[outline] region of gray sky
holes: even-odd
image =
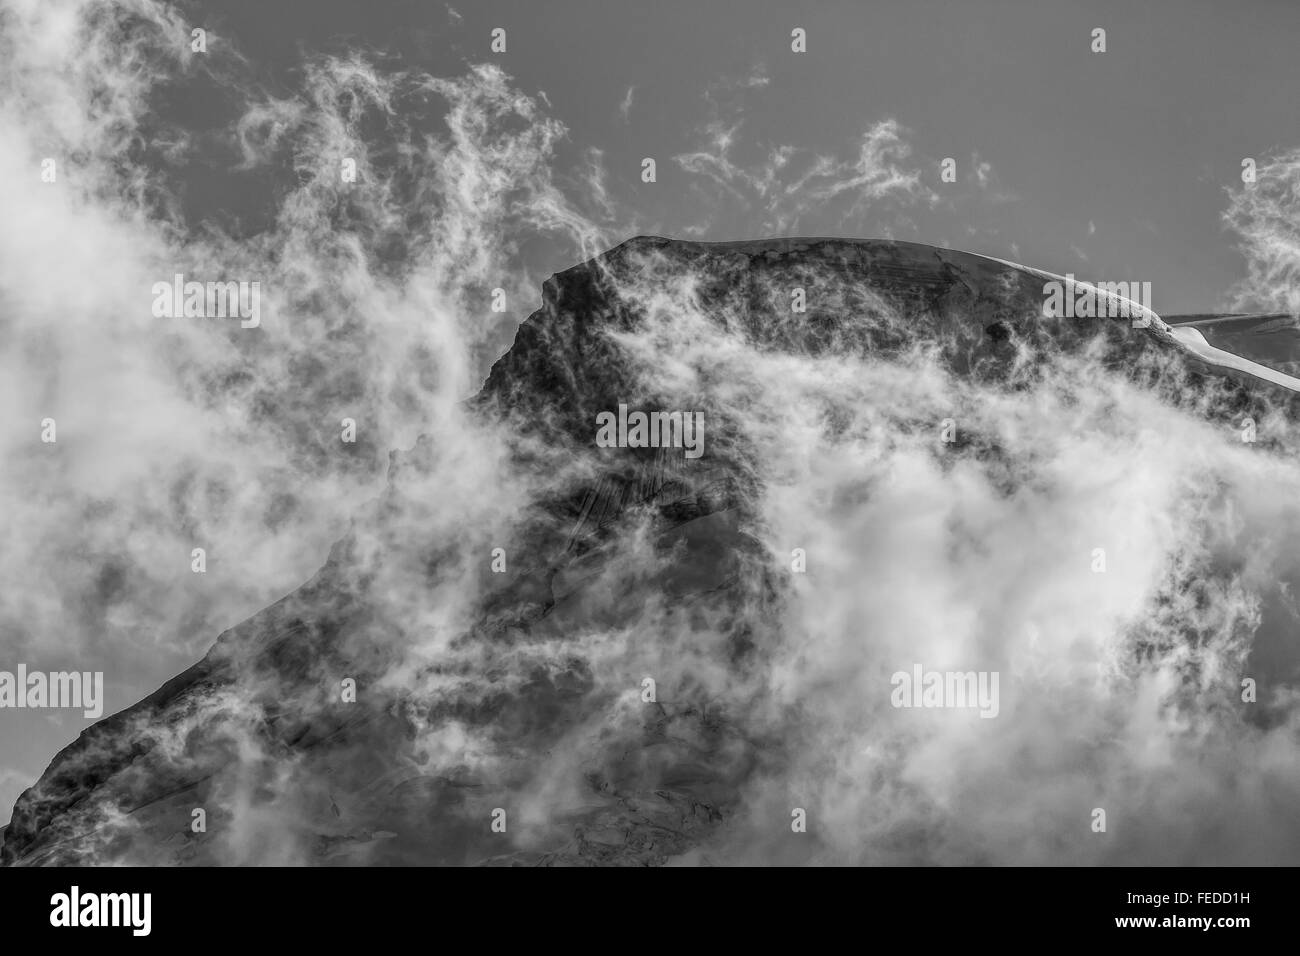
[[[889,235],[1011,258],[1051,271],[1114,281],[1151,281],[1156,311],[1175,313],[1219,308],[1244,269],[1222,222],[1226,187],[1240,186],[1241,159],[1294,145],[1300,134],[1295,37],[1300,34],[1300,6],[1283,1],[1228,4],[1197,0],[1126,2],[880,0],[871,3],[770,0],[674,0],[645,4],[553,0],[543,3],[481,1],[456,5],[454,17],[426,3],[264,3],[239,0],[221,7],[243,50],[267,65],[290,62],[296,45],[374,45],[437,74],[458,74],[469,62],[499,62],[525,92],[544,91],[568,131],[571,156],[590,146],[603,150],[612,190],[646,230],[678,236],[704,224],[698,237],[722,239],[754,235],[754,211],[736,204],[705,218],[697,180],[669,158],[708,147],[706,124],[715,118],[737,125],[731,155],[737,165],[759,165],[774,147],[786,145],[824,155],[852,157],[863,132],[890,117],[907,129],[908,160],[942,201],[848,215],[847,197],[812,205],[797,222],[799,234]],[[973,154],[992,168],[986,188],[969,188]],[[640,159],[657,157],[659,180],[652,188],[639,183]],[[938,162],[947,156],[957,159],[959,185],[938,182]],[[507,53],[492,55],[487,46],[494,26],[508,30]],[[791,53],[790,30],[807,29],[807,53]],[[1091,53],[1091,30],[1106,29],[1107,52]],[[630,87],[634,91],[625,120],[618,110]]]

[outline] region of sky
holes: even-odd
[[[888,0],[877,2],[665,2],[652,5],[591,2],[504,3],[487,1],[441,9],[427,3],[313,4],[238,2],[221,5],[223,20],[252,58],[273,68],[301,45],[367,44],[436,73],[453,74],[476,62],[498,63],[529,93],[543,92],[568,133],[562,152],[578,163],[585,149],[601,150],[611,187],[646,232],[711,239],[749,238],[765,225],[801,235],[892,236],[1007,258],[1056,273],[1152,283],[1154,308],[1163,314],[1224,309],[1245,269],[1233,234],[1224,228],[1225,190],[1240,186],[1241,161],[1293,146],[1300,134],[1293,41],[1300,27],[1300,8],[1283,0],[1230,5],[1192,0],[1141,3]],[[810,204],[797,215],[757,222],[747,203],[721,197],[671,158],[700,151],[721,155],[711,122],[730,132],[727,158],[739,168],[757,170],[780,147],[852,160],[867,132],[892,119],[910,153],[904,163],[936,196],[854,213],[845,194]],[[657,157],[658,183],[640,184],[640,160]],[[957,159],[958,184],[939,182],[939,162]],[[490,32],[507,30],[507,52],[490,52]],[[792,53],[790,31],[807,30],[807,52]],[[1106,52],[1092,53],[1092,29],[1106,29]],[[985,163],[984,184],[970,180]]]
[[[1096,281],[1150,281],[1157,313],[1294,307],[1294,207],[1291,178],[1254,194],[1241,192],[1242,158],[1283,173],[1297,168],[1300,5],[1284,2],[768,2],[342,2],[241,0],[176,5],[133,0],[98,20],[106,5],[75,0],[2,0],[0,19],[0,200],[9,216],[0,251],[0,391],[5,400],[0,502],[11,521],[0,567],[11,587],[0,605],[0,648],[32,667],[106,669],[106,714],[130,705],[200,657],[216,635],[297,586],[319,566],[354,508],[381,487],[389,449],[408,446],[427,424],[429,404],[466,396],[539,301],[541,279],[638,233],[718,241],[776,235],[891,237],[962,249]],[[268,327],[266,347],[255,353],[221,333],[179,328],[161,337],[130,311],[156,278],[216,264],[249,274],[283,251],[281,308],[299,321]],[[0,813],[90,721],[67,713],[9,713],[0,740]],[[322,213],[312,167],[363,143],[362,168],[388,191],[377,206]],[[353,402],[376,422],[352,461],[321,463],[315,414]],[[383,264],[357,269],[345,238],[357,224],[405,270],[403,284],[382,281]],[[451,316],[481,290],[507,287],[511,307],[465,334]],[[73,447],[58,467],[40,459],[33,422],[55,414]],[[197,538],[242,557],[215,561],[196,596],[188,552]],[[436,262],[408,262],[403,237],[426,229],[434,219]],[[425,382],[420,358],[463,347],[472,358]],[[53,154],[65,165],[60,190],[38,190],[39,160]],[[207,60],[194,60],[185,38],[196,24],[209,31]],[[438,79],[394,87],[385,70]],[[956,159],[956,182],[941,181],[941,161]],[[1106,52],[1091,52],[1093,29],[1106,30]],[[112,423],[77,430],[92,409]],[[793,29],[806,30],[806,52],[791,50]],[[656,159],[656,182],[642,181],[644,158]],[[490,49],[495,28],[506,30],[505,52]],[[271,416],[281,431],[257,430]]]

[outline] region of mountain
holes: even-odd
[[[1164,317],[1170,326],[1194,328],[1199,331],[1210,345],[1293,376],[1300,375],[1300,323],[1295,316],[1283,313],[1177,315]]]
[[[718,688],[763,688],[791,586],[785,565],[763,536],[768,451],[749,402],[766,384],[728,377],[730,348],[741,348],[773,377],[791,361],[822,363],[828,378],[842,373],[844,356],[903,360],[924,345],[948,375],[1013,391],[1034,387],[1044,355],[1082,355],[1151,389],[1190,386],[1226,395],[1213,414],[1229,417],[1295,408],[1295,395],[1255,360],[1225,365],[1213,324],[1201,324],[1208,350],[1151,314],[1144,329],[1124,319],[1054,319],[1043,316],[1043,283],[1058,278],[1014,263],[906,242],[825,238],[703,244],[641,236],[548,280],[541,308],[526,320],[455,427],[442,424],[392,460],[385,495],[361,510],[313,580],[217,638],[206,657],[143,700],[87,729],[17,801],[0,856],[6,865],[285,863],[326,864],[637,864],[707,861],[762,805],[753,788],[793,742],[766,690],[724,698]],[[692,459],[679,447],[597,447],[597,417],[622,406],[703,414],[704,454]],[[763,861],[801,861],[816,854],[778,819]],[[959,432],[952,453],[987,460],[1002,454],[997,443]],[[827,406],[824,427],[834,431],[844,410]],[[646,674],[662,674],[651,701]],[[490,473],[475,463],[500,452]]]

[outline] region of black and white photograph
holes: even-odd
[[[958,882],[1009,941],[1032,933],[1024,892],[1056,899],[1051,932],[1241,944],[1271,922],[1252,881],[1300,863],[1300,2],[1267,0],[0,0],[0,872],[14,923],[53,938],[194,940],[186,893],[352,900],[400,883],[557,899],[602,910],[590,894],[723,893],[809,871],[849,889],[830,909],[847,921],[869,885],[896,883],[871,920],[933,920],[939,901],[914,888]],[[471,877],[459,870],[517,868],[725,868],[706,884]],[[749,899],[743,921],[783,904]]]

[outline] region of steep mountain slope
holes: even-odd
[[[526,321],[455,429],[439,422],[410,451],[393,454],[387,493],[362,511],[313,580],[220,637],[205,658],[139,703],[96,724],[62,752],[16,806],[0,855],[4,863],[651,864],[705,861],[755,827],[771,826],[762,861],[811,860],[837,843],[832,831],[807,841],[789,829],[790,806],[755,789],[799,742],[798,717],[772,702],[773,650],[793,640],[781,611],[792,597],[786,546],[769,540],[770,436],[780,436],[779,408],[753,411],[766,382],[731,376],[735,348],[778,377],[785,362],[823,363],[828,380],[843,373],[844,357],[935,362],[945,375],[1011,394],[1044,386],[1053,356],[1075,356],[1161,395],[1191,388],[1216,397],[1205,412],[1227,423],[1242,415],[1296,414],[1295,395],[1239,370],[1219,369],[1184,346],[1156,316],[1142,329],[1125,320],[1051,319],[1042,315],[1044,273],[978,256],[903,242],[813,239],[704,244],[641,237],[547,281],[542,308]],[[620,407],[699,411],[706,422],[704,455],[690,460],[680,448],[597,448],[596,415]],[[1017,464],[996,439],[964,427],[932,453],[999,471],[1010,488],[1018,481]],[[501,486],[483,489],[481,512],[446,514],[446,490],[484,450],[500,450]],[[940,422],[921,409],[898,429],[898,442],[939,432]],[[834,434],[845,412],[831,403],[819,420]]]

